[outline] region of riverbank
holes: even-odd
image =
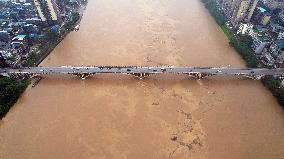
[[[211,0],[202,0],[205,6],[208,10],[211,15],[227,37],[229,41],[230,46],[234,48],[240,55],[246,63],[247,66],[253,68],[260,67],[264,67],[261,63],[256,57],[253,51],[250,47],[252,43],[252,40],[250,36],[246,36],[238,35],[234,34],[225,24],[224,14],[220,11],[216,4],[216,3]],[[274,76],[269,76],[262,78],[262,82],[265,87],[270,90],[273,95],[274,96],[275,96],[279,104],[284,108],[284,91],[282,87],[281,86],[281,82],[273,77]]]
[[[83,16],[83,12],[85,11],[87,5],[87,1],[79,10],[80,12],[71,18],[71,21],[70,21],[65,24],[67,25],[62,27],[62,32],[58,35],[53,37],[46,41],[46,39],[42,40],[40,44],[40,48],[37,53],[33,54],[23,63],[22,64],[23,67],[27,67],[38,66],[58,45],[58,44],[62,42],[72,30],[75,26],[79,25]],[[7,114],[12,106],[16,103],[18,99],[28,86],[31,82],[30,80],[26,79],[15,79],[4,77],[0,77],[0,120]],[[32,87],[34,87],[38,84],[40,80],[36,80],[33,84]]]
[[[62,36],[61,34],[61,38],[60,38],[53,44],[49,47],[46,48],[46,50],[42,51],[44,53],[32,64],[27,66],[27,67],[32,66],[38,66],[51,52],[57,47],[60,42],[66,38],[66,36],[72,31],[68,31],[68,32],[63,34]]]
[[[85,4],[83,8],[80,13],[81,14],[76,14],[77,15],[73,17],[76,17],[75,20],[71,20],[68,25],[68,23],[67,22],[66,26],[62,26],[64,27],[63,32],[64,33],[60,34],[59,38],[49,47],[45,50],[42,52],[44,52],[42,56],[34,63],[34,66],[38,66],[53,50],[57,47],[59,43],[65,39],[70,32],[74,31],[75,26],[79,26],[80,23],[82,19],[84,10],[86,9],[86,5],[88,4]],[[80,15],[79,19],[78,17]]]
[[[218,159],[222,158],[239,159],[280,159],[284,154],[284,144],[282,140],[284,129],[284,112],[269,91],[265,90],[261,83],[255,81],[240,79],[232,80],[228,78],[203,80],[191,80],[188,76],[170,77],[170,80],[152,76],[144,80],[135,80],[132,76],[109,75],[98,75],[83,81],[73,76],[47,76],[34,88],[28,88],[2,121],[0,121],[0,158],[11,159],[34,158],[46,159],[53,158],[67,159],[78,158],[90,159],[97,158],[121,158],[150,159],[159,158],[186,159],[190,158],[201,159]],[[145,66],[169,64],[178,66],[217,67],[228,66],[242,68],[246,66],[240,56],[228,44],[227,39],[204,7],[200,0],[186,0],[172,1],[158,0],[154,1],[136,0],[130,1],[96,0],[89,2],[84,17],[81,22],[80,31],[69,34],[40,65],[44,67],[60,66],[101,65],[140,65]]]
[[[70,32],[74,31],[74,28],[79,25],[81,21],[83,16],[83,12],[85,11],[87,5],[87,1],[79,10],[81,12],[72,14],[71,20],[70,20],[63,25],[60,29],[61,30],[59,34],[57,33],[51,33],[51,36],[43,38],[40,43],[40,48],[38,51],[38,53],[32,54],[32,56],[27,59],[22,65],[22,66],[26,67],[37,66],[56,48],[61,41],[65,39]]]
[[[25,90],[30,83],[30,81],[28,80],[18,80],[6,77],[2,77],[1,79],[0,77],[0,120],[5,116],[10,109],[16,102],[20,96]]]

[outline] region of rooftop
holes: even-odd
[[[24,38],[27,36],[25,35],[19,35],[15,37],[11,40],[17,40],[21,41],[25,39]]]
[[[276,43],[278,47],[278,48],[283,50],[284,48],[284,39],[282,40],[280,40],[276,41]]]
[[[258,10],[263,13],[267,11],[267,10],[261,7],[257,7]]]

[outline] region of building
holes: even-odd
[[[279,53],[279,54],[275,61],[276,66],[281,67],[283,67],[284,65],[283,66],[284,62],[284,50],[281,50]]]
[[[270,22],[269,25],[269,30],[272,34],[273,32],[273,37],[277,37],[280,32],[284,32],[284,28],[280,25],[277,23]]]
[[[284,53],[284,40],[278,40],[274,42],[273,42],[270,47],[269,50],[269,51],[274,58],[276,58],[281,54],[282,54],[283,51]]]
[[[253,15],[253,22],[258,24],[266,26],[268,24],[269,24],[271,18],[271,14],[265,9],[261,7],[256,7],[256,9]]]
[[[265,25],[269,24],[271,18],[271,14],[267,12],[266,11],[263,15],[263,16],[260,23],[263,25]]]
[[[282,10],[278,15],[279,18],[283,21],[284,21],[284,10]]]
[[[19,54],[25,54],[27,50],[28,46],[28,37],[25,35],[19,35],[17,36],[12,39],[11,46],[13,51]]]
[[[3,51],[7,51],[10,47],[10,37],[8,32],[6,31],[0,31],[0,50]]]
[[[262,1],[266,7],[267,6],[270,10],[280,9],[284,9],[284,1],[282,0],[262,0]]]
[[[257,37],[258,38],[254,38],[252,45],[252,48],[256,55],[262,55],[262,53],[264,49],[269,43],[269,42],[268,40],[263,38],[264,37]]]
[[[284,39],[284,32],[279,32],[278,37],[277,35],[277,40],[281,40]]]
[[[56,3],[55,4],[55,0],[34,0],[34,3],[37,9],[39,17],[41,18],[42,22],[43,22],[49,25],[60,24],[61,24],[62,21],[60,16],[60,12]]]
[[[284,66],[284,40],[278,40],[274,42],[273,42],[270,47],[269,50],[269,51],[274,59],[275,59],[275,63],[274,63],[276,67],[280,67],[283,68]]]
[[[272,57],[270,53],[264,53],[260,58],[260,59],[262,62],[264,64],[268,66],[270,66],[274,65],[275,61],[273,57]]]
[[[248,22],[250,21],[255,9],[257,4],[259,0],[217,0],[217,3],[220,5],[228,20],[234,25],[238,24],[240,22]]]

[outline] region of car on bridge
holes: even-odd
[[[221,73],[223,71],[217,70],[216,73]]]

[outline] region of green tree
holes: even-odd
[[[46,41],[51,42],[49,43],[53,43],[58,42],[56,41],[60,38],[60,34],[56,32],[48,31],[45,36]]]
[[[77,12],[73,12],[71,15],[70,19],[66,22],[65,27],[67,29],[71,29],[75,26],[73,25],[76,25],[80,18],[80,14]]]
[[[25,80],[19,80],[13,79],[6,77],[0,77],[0,119],[4,117],[5,115],[17,100],[18,98],[24,90],[25,90],[29,83],[29,81]]]

